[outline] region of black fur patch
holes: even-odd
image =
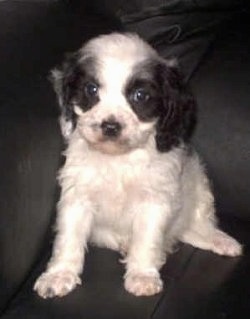
[[[194,128],[196,120],[196,105],[193,97],[183,82],[182,78],[177,68],[168,66],[165,62],[159,61],[151,61],[139,66],[133,76],[129,80],[125,89],[125,95],[132,108],[140,120],[145,121],[151,121],[157,118],[156,131],[156,143],[158,151],[165,152],[178,145],[183,142],[188,142]],[[141,87],[146,92],[148,92],[149,98],[144,101],[134,101],[133,94]]]
[[[130,79],[127,85],[125,92],[125,96],[131,107],[141,121],[150,121],[158,116],[159,114],[160,105],[161,101],[158,88],[153,82],[145,79],[141,79],[137,76]],[[137,91],[141,90],[149,96],[145,101],[141,100],[135,100],[134,97]]]
[[[184,83],[181,75],[176,67],[170,67],[165,64],[158,64],[155,69],[156,82],[158,83],[161,88],[162,103],[161,108],[161,113],[158,119],[156,128],[157,132],[156,137],[156,142],[158,150],[162,152],[167,151],[183,142],[188,143],[195,127],[196,121],[196,103],[194,97],[189,91],[186,84]]]
[[[84,111],[91,109],[94,105],[98,103],[99,99],[98,95],[91,96],[87,93],[85,88],[88,83],[92,83],[97,85],[99,88],[99,84],[95,77],[95,63],[93,58],[87,58],[80,63],[79,60],[79,56],[78,52],[70,55],[66,58],[61,68],[57,69],[61,74],[60,80],[54,80],[60,83],[55,83],[56,90],[62,102],[61,105],[61,112],[66,121],[71,121],[73,125],[73,128],[75,128],[77,118],[73,108],[75,103]]]

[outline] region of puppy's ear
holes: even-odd
[[[61,128],[62,134],[67,141],[74,129],[76,125],[76,115],[73,109],[73,98],[76,91],[80,73],[79,68],[77,63],[78,59],[78,53],[74,53],[67,56],[65,60],[61,66],[51,71],[50,79],[53,84],[55,91],[57,95],[61,114],[59,119]]]
[[[185,143],[189,141],[196,123],[196,104],[193,96],[189,91],[176,65],[172,63],[167,64],[165,61],[157,65],[157,79],[161,92],[162,99],[160,108],[160,113],[156,127],[156,141],[157,149],[162,152],[168,151],[172,148],[177,146],[184,142]]]

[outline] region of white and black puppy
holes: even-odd
[[[188,144],[195,124],[195,103],[193,97],[187,90],[180,77],[174,62],[165,60],[153,49],[136,35],[113,33],[92,39],[78,51],[65,61],[61,69],[53,72],[54,82],[61,109],[61,124],[62,132],[68,143],[65,153],[66,161],[59,174],[59,180],[61,187],[61,196],[58,206],[55,241],[52,256],[44,273],[37,279],[34,288],[41,297],[45,298],[65,295],[81,283],[80,276],[83,270],[87,242],[121,252],[123,256],[126,268],[124,283],[126,290],[135,295],[152,295],[160,292],[163,286],[159,271],[176,242],[181,241],[222,255],[235,256],[241,254],[242,249],[237,241],[218,229],[214,211],[214,201],[204,169],[197,155]]]

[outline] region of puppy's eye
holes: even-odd
[[[84,88],[85,92],[88,97],[93,97],[97,96],[98,92],[98,85],[94,83],[90,82],[89,82],[87,83],[86,83]]]
[[[139,88],[135,90],[133,94],[133,98],[132,96],[134,102],[139,103],[147,102],[150,98],[150,94],[143,88]]]

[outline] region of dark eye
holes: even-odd
[[[88,97],[93,97],[97,96],[98,92],[98,85],[94,83],[90,82],[88,83],[86,83],[84,88],[85,92]]]
[[[139,88],[135,90],[132,97],[134,102],[139,103],[147,102],[150,98],[150,94],[144,89],[143,88]]]

